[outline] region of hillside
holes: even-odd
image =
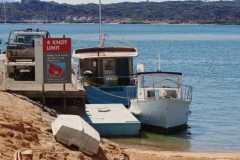
[[[107,4],[103,5],[103,16],[105,22],[124,23],[159,23],[163,22],[170,23],[215,23],[236,24],[240,23],[240,2],[236,1],[211,1],[207,2],[201,1],[170,1],[168,2],[145,2],[133,3],[127,2],[123,3]],[[98,4],[87,4],[77,5],[61,4],[53,2],[41,2],[27,3],[23,4],[15,2],[15,3],[6,3],[7,13],[7,21],[10,22],[67,22],[92,23],[98,21]],[[0,18],[3,23],[3,7],[1,7],[1,14]]]

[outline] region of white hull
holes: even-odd
[[[184,125],[186,125],[188,121],[189,111],[189,106],[191,102],[177,99],[165,99],[161,98],[156,100],[155,99],[151,100],[152,99],[142,100],[138,99],[131,100],[131,105],[130,110],[143,124],[148,125],[164,128],[166,129],[173,128]]]

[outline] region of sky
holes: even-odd
[[[44,1],[53,1],[61,3],[65,3],[76,4],[91,3],[97,3],[100,1],[98,0],[41,0]],[[106,3],[104,4],[111,3],[126,2],[126,1],[128,2],[132,2],[147,1],[145,0],[102,0],[102,3]],[[4,0],[7,1],[21,1],[19,0]],[[165,1],[163,0],[149,0],[152,1]]]

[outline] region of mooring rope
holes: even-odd
[[[92,87],[97,90],[107,95],[118,98],[130,100],[130,97],[121,96],[110,93],[98,88],[99,87],[91,86]]]

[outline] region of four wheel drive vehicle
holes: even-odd
[[[29,29],[25,29],[27,30],[17,30],[13,31],[10,33],[6,49],[6,52],[8,60],[9,61],[25,60],[29,60],[34,61],[34,40],[38,38],[45,37],[49,37],[50,35],[48,31],[41,30],[37,29],[38,30]]]

